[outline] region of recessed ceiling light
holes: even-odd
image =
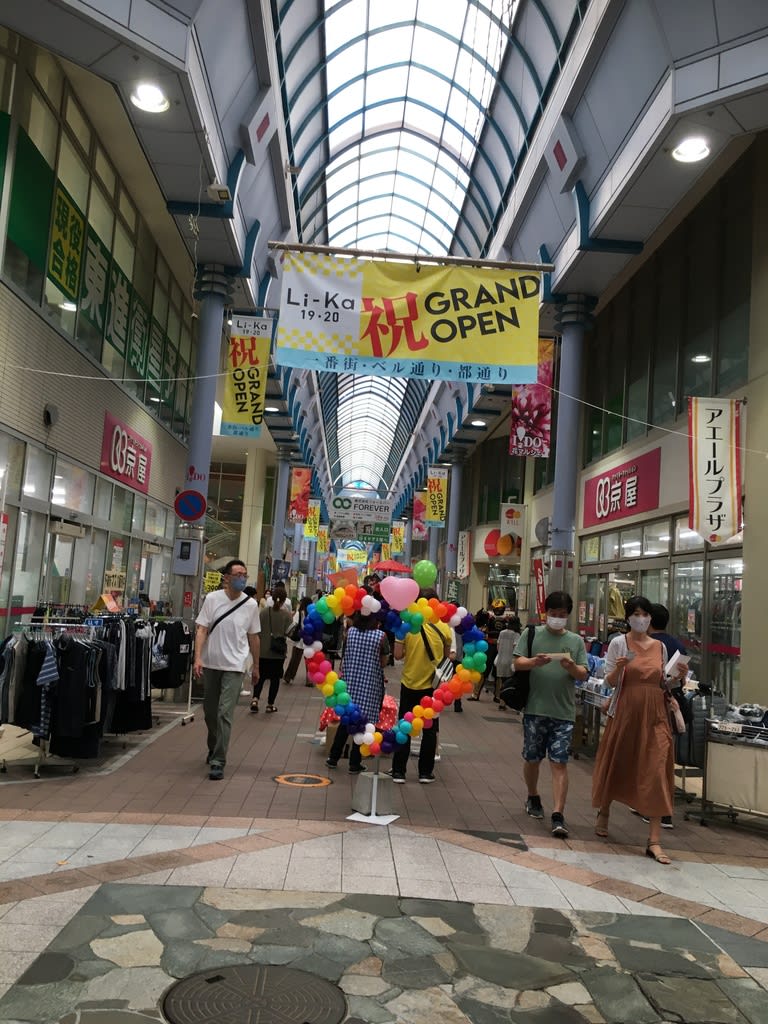
[[[77,310],[77,305],[74,303],[69,301],[65,301],[59,304],[59,308],[63,310],[63,311],[72,312]]]
[[[150,396],[149,401],[154,403],[158,403],[162,402],[160,397]]]
[[[701,364],[711,362],[711,356],[704,354],[699,354],[692,356],[691,362]]]
[[[471,426],[476,427],[482,427],[486,426],[486,421],[480,419],[476,419],[471,421]]]
[[[265,407],[265,412],[268,413],[278,413],[279,411],[278,407],[273,406],[272,406]]]
[[[137,108],[150,113],[159,113],[167,111],[170,106],[170,102],[159,87],[151,83],[144,82],[138,84],[130,97],[131,101]]]
[[[672,156],[677,162],[690,163],[697,162],[706,158],[710,152],[710,148],[705,138],[699,136],[695,137],[691,136],[684,139],[673,149]]]

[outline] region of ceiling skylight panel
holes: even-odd
[[[406,178],[403,173],[399,173],[394,177],[391,191],[394,193],[407,195],[412,199],[425,205],[429,203],[432,197],[429,183],[422,180],[415,181],[410,178]]]
[[[365,3],[348,3],[337,0],[326,0],[324,24],[327,38],[329,36],[337,40],[336,45],[353,36],[364,33],[367,27],[367,12]]]
[[[433,136],[436,140],[440,138],[444,121],[443,116],[436,112],[428,109],[427,107],[410,100],[406,103],[405,116],[406,123],[425,133]],[[429,102],[425,96],[424,101]]]
[[[409,95],[427,100],[431,106],[441,110],[447,105],[451,89],[450,81],[442,79],[429,70],[429,61],[425,60],[426,68],[412,67],[409,82]]]
[[[398,21],[412,21],[416,18],[417,6],[417,0],[396,0],[396,8],[391,0],[369,0],[368,4],[369,14],[369,28],[372,30],[390,24],[395,13]]]
[[[382,31],[370,33],[368,37],[368,49],[366,61],[367,68],[371,70],[396,62],[410,59],[413,39],[413,29],[409,24],[402,27],[388,28]],[[389,23],[400,22],[397,2],[391,2]]]
[[[466,166],[470,163],[476,147],[472,138],[474,125],[467,125],[468,137],[463,131],[446,121],[444,127],[442,143],[444,147],[454,154],[455,158]]]
[[[332,152],[337,152],[345,149],[349,144],[353,143],[362,135],[364,124],[362,112],[347,118],[342,122],[329,127],[328,143]]]
[[[419,0],[417,15],[419,21],[436,24],[458,38],[462,35],[467,14],[470,5],[468,0]]]
[[[405,103],[399,100],[395,102],[386,103],[374,108],[367,108],[365,112],[365,131],[368,133],[383,129],[401,126],[403,122]]]
[[[373,173],[386,172],[394,174],[398,165],[398,151],[396,146],[386,147],[386,138],[379,138],[379,147],[374,151],[359,159],[359,177],[363,178]]]
[[[327,190],[330,196],[349,185],[357,183],[359,177],[358,170],[358,162],[345,163],[345,159],[344,158],[331,162],[327,175],[328,185]]]
[[[365,39],[350,44],[347,34],[334,45],[325,44],[329,58],[326,64],[325,72],[328,92],[331,93],[362,73],[365,69],[367,49]]]
[[[404,96],[409,89],[409,65],[376,70],[370,70],[366,78],[365,100],[366,106],[388,98]],[[394,60],[394,55],[389,56]]]
[[[364,102],[364,91],[363,82],[358,82],[342,90],[329,100],[327,105],[329,126],[341,124],[350,113],[361,110]],[[348,135],[346,124],[343,130]]]
[[[447,38],[441,33],[418,25],[414,34],[414,59],[421,63],[427,64],[448,77],[452,78],[459,48],[457,43]]]
[[[391,211],[393,198],[391,193],[384,195],[378,188],[375,195],[365,194],[365,187],[369,185],[375,186],[374,181],[361,186],[359,204],[360,213],[364,216],[371,217],[388,215]]]

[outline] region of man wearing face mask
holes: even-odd
[[[568,788],[567,764],[571,746],[575,715],[574,682],[586,680],[588,674],[586,650],[582,638],[565,628],[573,606],[571,595],[556,590],[548,595],[545,602],[546,624],[536,628],[531,647],[531,657],[528,657],[528,630],[524,631],[514,651],[514,672],[530,670],[530,690],[523,719],[524,733],[524,776],[528,794],[525,810],[531,816],[538,819],[545,817],[538,789],[540,762],[548,756],[552,776],[553,792],[552,835],[563,838],[569,836],[564,817],[564,810]]]
[[[204,679],[204,712],[208,733],[208,749],[209,779],[222,780],[231,731],[234,711],[242,684],[242,677],[249,651],[253,660],[252,679],[254,685],[259,682],[260,622],[258,603],[245,593],[248,572],[244,562],[234,559],[227,563],[222,571],[223,589],[207,594],[196,620],[195,655],[193,670],[195,677]]]

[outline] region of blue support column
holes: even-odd
[[[447,578],[455,576],[457,567],[457,554],[459,527],[459,512],[462,475],[462,463],[454,462],[451,467],[450,476],[448,518],[446,532],[445,568]]]
[[[308,570],[307,573],[308,578],[316,578],[317,550],[317,539],[309,540]]]
[[[291,573],[298,572],[300,567],[300,560],[301,548],[303,537],[304,523],[296,523],[294,527],[293,548],[291,562]]]
[[[285,453],[279,451],[278,455],[273,524],[272,545],[271,553],[273,561],[282,560],[285,549],[285,531],[287,508],[288,491],[290,476],[290,464]]]
[[[580,401],[582,393],[584,333],[591,319],[590,310],[594,302],[589,296],[569,294],[559,308],[558,319],[561,326],[561,345],[558,411],[557,419],[551,549],[550,556],[549,590],[565,590],[572,594],[573,565],[575,546],[577,483],[580,461]]]
[[[409,518],[405,524],[404,537],[404,549],[403,560],[406,566],[410,566],[412,557],[412,519]]]

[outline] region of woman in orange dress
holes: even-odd
[[[630,632],[611,641],[606,656],[606,681],[612,688],[620,684],[598,750],[592,784],[592,804],[598,810],[595,831],[598,836],[607,837],[611,802],[616,800],[638,811],[650,821],[646,855],[662,864],[669,864],[670,860],[660,845],[661,817],[672,814],[674,789],[674,744],[667,697],[663,684],[666,655],[663,644],[647,634],[651,616],[651,604],[645,597],[633,597],[626,602],[625,613]]]

